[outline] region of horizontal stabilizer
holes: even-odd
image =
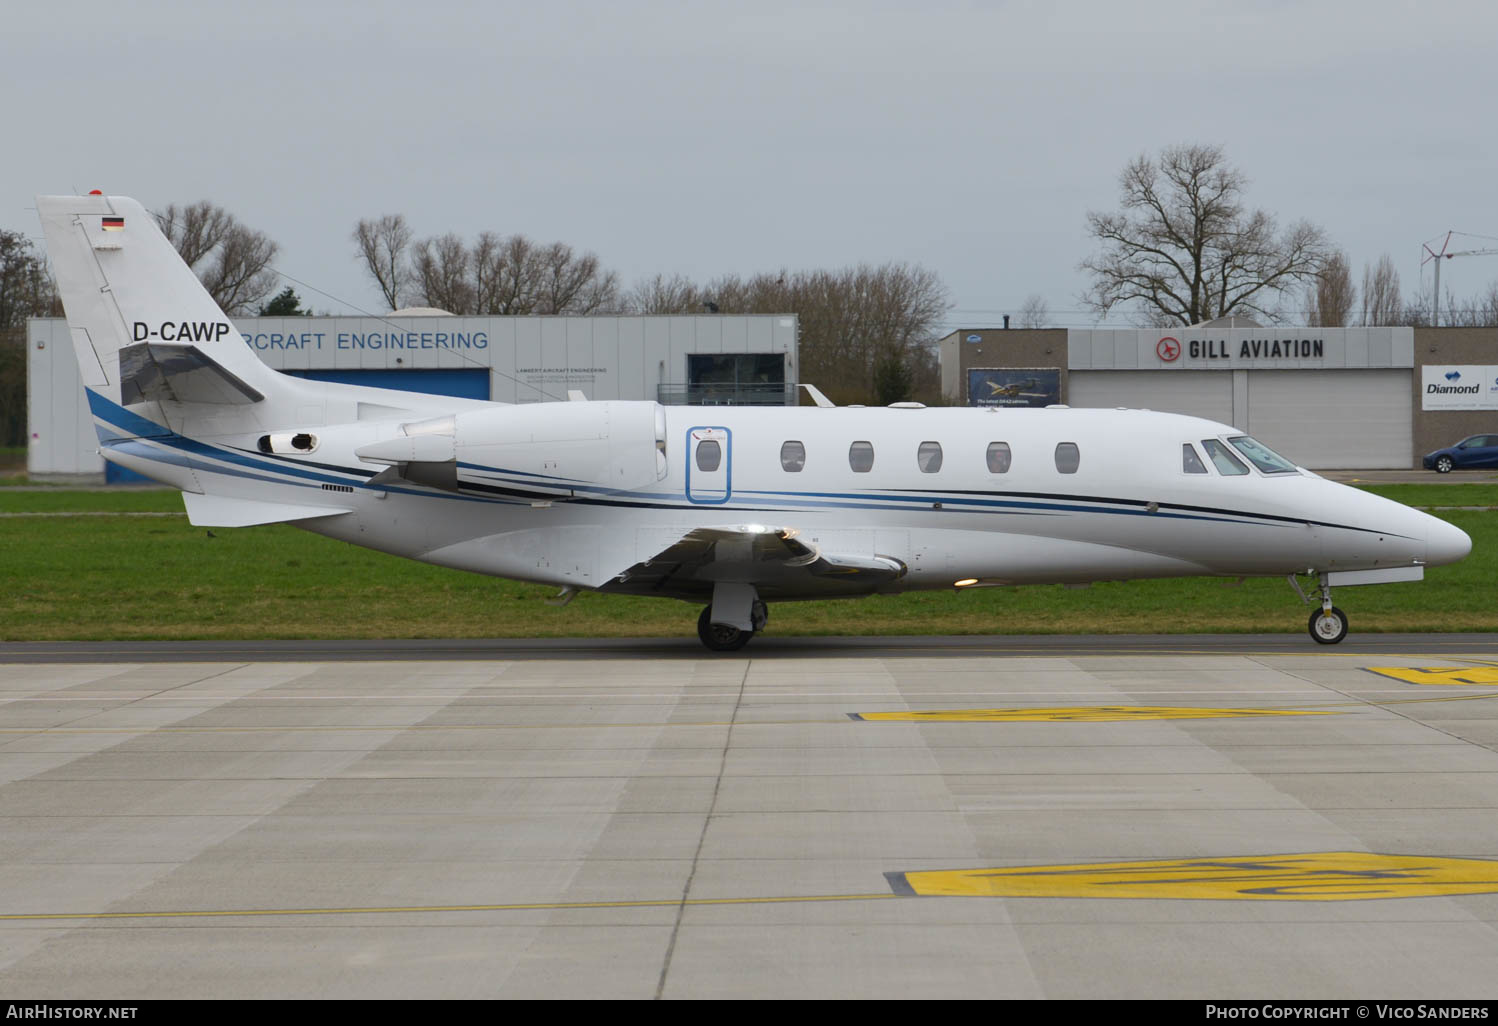
[[[197,526],[242,527],[348,514],[351,510],[340,508],[296,505],[184,492],[183,497],[190,523]]]
[[[147,401],[172,401],[190,403],[244,405],[260,402],[265,396],[207,356],[197,346],[156,343],[144,343],[122,347],[118,353],[122,402],[124,406]]]

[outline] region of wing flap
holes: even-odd
[[[902,561],[889,556],[827,552],[799,538],[794,528],[749,525],[728,527],[700,527],[686,531],[679,539],[647,559],[639,561],[616,575],[602,590],[696,598],[710,595],[715,584],[721,581],[752,584],[766,600],[869,593],[904,576],[908,569]]]

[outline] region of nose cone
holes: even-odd
[[[1438,518],[1430,517],[1427,538],[1427,565],[1440,565],[1454,563],[1466,557],[1471,552],[1471,539],[1464,531]]]

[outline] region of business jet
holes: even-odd
[[[1439,519],[1309,473],[1228,424],[1142,410],[831,407],[782,408],[664,407],[649,401],[566,401],[513,405],[304,380],[262,365],[138,202],[98,195],[38,198],[38,206],[103,458],[181,490],[192,524],[228,527],[281,523],[428,563],[559,587],[563,603],[582,591],[661,596],[702,603],[698,635],[712,651],[736,651],[765,626],[770,603],[922,590],[1189,576],[1284,576],[1313,610],[1308,627],[1314,641],[1333,645],[1347,634],[1347,616],[1331,603],[1333,586],[1419,580],[1427,566],[1453,563],[1471,551],[1468,535]],[[1300,587],[1301,574],[1315,579],[1319,604]]]

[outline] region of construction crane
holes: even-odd
[[[1439,326],[1440,280],[1441,260],[1467,256],[1498,255],[1498,248],[1489,248],[1460,251],[1448,251],[1453,235],[1466,235],[1449,230],[1443,241],[1439,252],[1431,248],[1430,241],[1422,245],[1426,255],[1422,257],[1421,265],[1434,260],[1434,282],[1432,308],[1432,326]],[[1477,238],[1488,238],[1481,236],[1469,236]]]

